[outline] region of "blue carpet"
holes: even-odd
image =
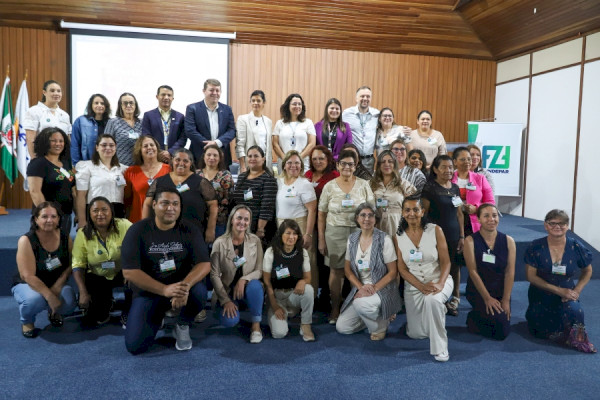
[[[41,313],[37,325],[44,328],[40,338],[29,340],[21,336],[16,303],[9,297],[0,297],[0,319],[5,322],[0,326],[0,397],[4,399],[30,398],[157,399],[198,398],[221,399],[397,399],[401,398],[458,399],[599,399],[600,355],[582,354],[529,336],[523,316],[527,305],[527,283],[517,281],[513,294],[512,334],[504,341],[496,342],[466,332],[465,319],[470,306],[463,297],[459,317],[447,317],[450,361],[444,364],[434,362],[429,353],[429,340],[413,341],[402,332],[406,317],[402,314],[392,323],[388,337],[380,342],[370,342],[367,332],[348,336],[338,335],[332,326],[326,324],[322,314],[317,313],[314,329],[317,339],[315,343],[304,343],[298,334],[299,321],[294,320],[288,338],[275,340],[266,335],[262,344],[252,345],[247,342],[249,323],[240,328],[226,329],[216,326],[210,311],[208,320],[191,328],[195,347],[189,352],[176,352],[173,339],[165,337],[146,354],[132,357],[125,349],[122,329],[116,322],[95,330],[81,331],[76,320],[68,319],[62,329],[49,328],[45,316]],[[600,290],[600,281],[593,280],[580,297],[587,315],[587,329],[593,343],[600,344],[600,300],[596,295]]]

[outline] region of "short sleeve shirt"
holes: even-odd
[[[365,202],[375,204],[374,196],[369,184],[369,182],[357,177],[354,186],[349,194],[345,194],[334,179],[325,185],[320,198],[318,210],[327,213],[327,221],[327,225],[352,227],[356,226],[354,219],[354,212],[359,205]]]
[[[75,186],[75,171],[66,166],[60,168],[42,156],[34,158],[29,164],[27,168],[27,175],[31,177],[38,177],[42,178],[42,186],[41,190],[45,200],[60,203],[61,211],[66,215],[70,215],[73,210],[73,206],[72,187]]]
[[[277,199],[277,218],[282,219],[291,219],[300,218],[308,215],[308,211],[305,204],[316,200],[316,196],[315,191],[311,183],[306,179],[302,177],[297,178],[295,182],[290,185],[285,185],[283,177],[277,179],[278,186]]]
[[[38,102],[38,104],[28,109],[23,119],[23,128],[27,130],[33,130],[40,133],[44,128],[53,127],[59,128],[62,130],[68,135],[70,135],[72,128],[69,115],[64,111],[58,107],[54,109],[49,108],[43,102]]]
[[[183,280],[197,263],[210,262],[207,248],[201,233],[197,227],[185,221],[181,221],[169,230],[160,230],[152,217],[133,224],[127,232],[123,241],[121,252],[121,262],[123,270],[141,270],[154,279],[164,284],[171,284]],[[165,260],[174,260],[174,269],[161,268],[161,264],[166,265]]]

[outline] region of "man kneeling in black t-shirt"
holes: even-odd
[[[177,350],[188,350],[192,348],[192,341],[189,334],[189,327],[200,310],[204,309],[207,296],[206,285],[200,281],[210,272],[210,259],[200,230],[192,224],[181,220],[181,194],[174,188],[158,189],[154,195],[152,205],[155,217],[142,220],[132,225],[124,238],[121,253],[123,274],[127,281],[131,283],[134,294],[126,328],[125,341],[127,350],[133,354],[137,354],[147,351],[154,340],[167,310],[173,308],[182,310],[174,329]]]

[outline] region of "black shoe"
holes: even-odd
[[[32,339],[37,337],[39,333],[39,329],[35,328],[32,329],[27,331],[22,331],[22,334],[25,338]]]
[[[50,310],[48,313],[48,318],[50,322],[53,327],[62,327],[63,325],[63,319],[62,315],[58,314],[59,313],[52,314]]]

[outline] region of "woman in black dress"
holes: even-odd
[[[441,227],[444,233],[447,243],[451,264],[450,273],[454,282],[453,297],[446,305],[450,315],[457,316],[460,299],[459,289],[460,283],[460,267],[456,262],[456,254],[462,251],[464,244],[464,217],[462,211],[459,187],[451,182],[454,169],[451,157],[444,155],[439,155],[432,161],[429,178],[422,190],[422,200],[430,221]]]

